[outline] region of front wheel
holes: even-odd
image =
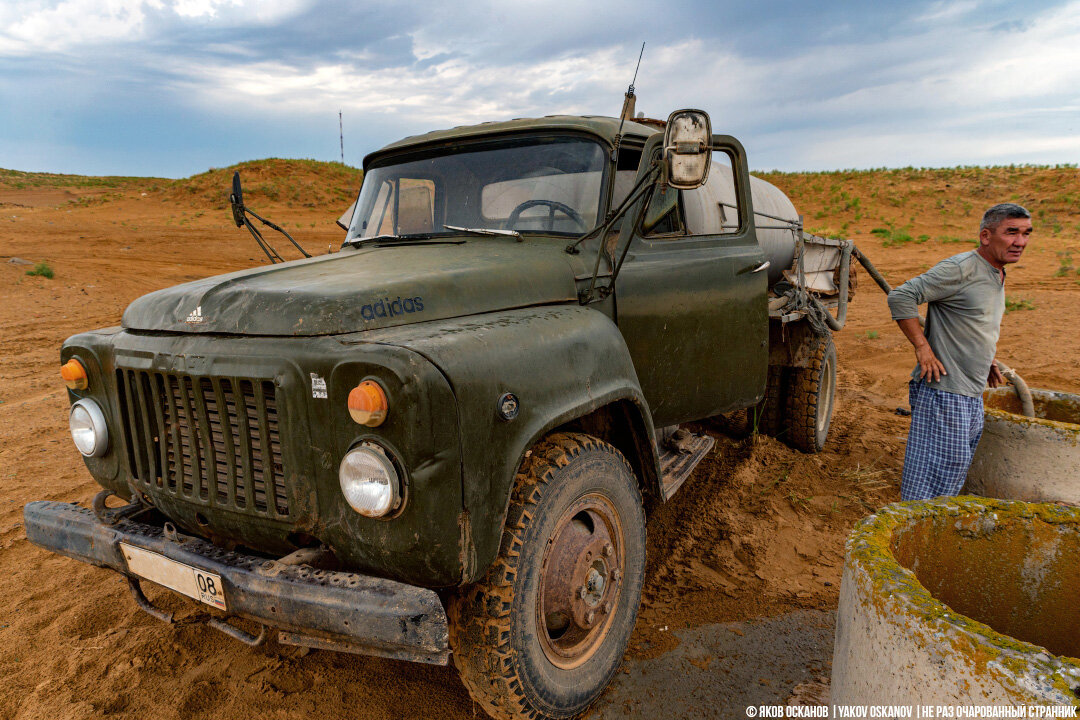
[[[614,447],[590,435],[565,433],[552,435],[534,447],[516,476],[498,557],[482,580],[460,591],[449,601],[450,635],[454,661],[470,694],[492,717],[502,720],[521,718],[570,718],[584,711],[603,691],[620,665],[637,617],[645,565],[645,521],[638,483],[624,456]]]

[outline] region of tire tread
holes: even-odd
[[[817,417],[818,405],[821,400],[822,375],[826,370],[826,359],[831,352],[836,356],[833,341],[830,335],[818,342],[807,367],[790,368],[787,399],[787,442],[793,447],[806,453],[815,453],[821,450],[824,440],[819,445],[817,431]]]
[[[581,433],[559,433],[547,437],[530,451],[515,477],[498,556],[483,579],[453,595],[448,604],[449,633],[455,666],[471,696],[494,720],[518,720],[525,718],[571,717],[572,715],[552,715],[531,707],[516,673],[511,645],[511,616],[514,582],[526,530],[553,479],[555,471],[568,465],[579,455],[590,450],[600,450],[612,453],[620,459],[630,476],[635,477],[631,466],[617,449],[596,437]]]

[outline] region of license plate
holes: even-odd
[[[222,610],[226,610],[225,594],[220,576],[171,559],[157,553],[123,543],[119,543],[131,574],[155,583]]]

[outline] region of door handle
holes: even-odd
[[[756,266],[751,265],[743,268],[736,273],[737,275],[741,275],[747,272],[757,273],[770,267],[771,263],[768,259],[766,261]]]

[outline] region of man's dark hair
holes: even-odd
[[[1031,218],[1030,212],[1022,206],[1014,203],[1003,203],[992,206],[984,214],[980,226],[980,231],[984,229],[993,229],[1003,221],[1008,219]]]

